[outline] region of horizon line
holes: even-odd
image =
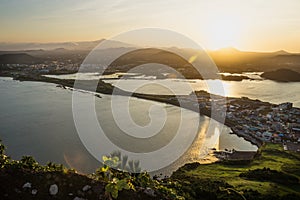
[[[232,46],[223,46],[225,47],[215,48],[209,48],[201,47],[205,50],[210,51],[218,51],[222,50],[231,49],[236,50],[242,52],[263,53],[273,53],[281,51],[292,54],[300,54],[300,50],[299,52],[287,50],[283,48],[276,50],[260,50],[242,49]],[[1,47],[1,44],[50,44],[69,43],[76,43],[91,42],[95,42],[105,40],[109,40],[105,38],[101,38],[103,39],[91,40],[87,40],[69,41],[62,41],[44,42],[24,42],[0,41],[0,45]],[[9,50],[4,50],[0,47],[0,51],[22,51],[39,50],[43,50],[47,51],[47,49],[42,49],[44,48],[38,49],[27,49]],[[58,48],[54,48],[53,50],[57,49]],[[69,49],[63,48],[67,50]]]

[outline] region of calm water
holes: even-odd
[[[14,81],[9,78],[0,78],[0,112],[0,137],[7,148],[7,153],[13,158],[18,159],[23,155],[33,155],[39,162],[44,163],[51,161],[64,164],[85,173],[91,172],[100,165],[98,161],[90,155],[82,144],[76,131],[72,114],[72,91],[55,87],[54,84],[31,82],[22,82]],[[208,132],[209,123],[218,123],[206,117],[200,117],[197,113],[179,108],[174,106],[134,98],[130,98],[130,110],[133,114],[133,118],[138,123],[142,125],[148,123],[148,110],[151,105],[158,105],[164,107],[171,119],[178,120],[181,114],[191,123],[200,121],[199,133],[190,149],[178,160],[172,165],[162,170],[163,173],[167,174],[181,166],[185,163],[199,160],[201,146],[209,148],[213,147],[221,149],[256,150],[256,146],[234,135],[229,134],[229,129],[225,126],[220,135],[212,132]],[[112,135],[120,132],[117,126],[112,121],[108,114],[108,106],[111,100],[109,95],[102,95],[104,98],[96,98],[95,104],[97,115],[105,129],[109,130]],[[163,131],[167,134],[171,134],[174,128],[172,121],[168,120]],[[215,159],[211,157],[208,157],[201,162],[210,162]],[[130,80],[123,87],[128,87]],[[88,93],[84,93],[81,95],[93,95]]]
[[[295,107],[300,107],[300,82],[286,83],[280,83],[269,80],[244,80],[239,82],[235,81],[231,81],[209,80],[205,81],[201,80],[157,80],[153,81],[153,84],[148,84],[147,80],[130,80],[129,79],[120,81],[116,80],[109,80],[107,81],[125,90],[130,91],[134,91],[135,85],[145,85],[137,90],[140,92],[144,93],[159,94],[166,93],[173,94],[170,90],[160,85],[164,85],[173,90],[178,94],[189,94],[190,91],[185,89],[181,87],[181,84],[188,82],[194,90],[205,90],[211,93],[233,97],[248,97],[252,99],[260,99],[258,100],[274,103],[292,102]],[[218,86],[221,84],[223,85],[223,90]]]
[[[140,86],[137,91],[142,93],[157,94],[172,94],[172,90],[177,94],[189,94],[190,90],[186,90],[186,87],[182,87],[186,83],[194,90],[205,90],[211,93],[234,97],[248,97],[252,99],[257,99],[277,104],[289,101],[293,103],[295,107],[300,107],[300,82],[281,83],[269,80],[265,80],[260,77],[261,72],[256,72],[252,73],[246,73],[242,74],[256,80],[231,81],[209,80],[188,80],[172,79],[156,80],[152,77],[135,77],[135,79],[105,80],[127,91],[135,91],[136,86]],[[80,75],[84,79],[99,79],[99,77],[106,78],[115,78],[118,76],[114,75],[100,76],[94,73],[88,73]],[[67,75],[53,76],[57,78],[76,78],[76,74],[71,75]],[[226,75],[231,75],[228,73],[223,73]],[[232,74],[236,76],[241,74]],[[218,87],[222,84],[222,88]]]

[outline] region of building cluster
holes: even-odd
[[[226,121],[227,123],[235,134],[258,141],[267,142],[282,143],[287,150],[300,151],[300,108],[293,107],[293,104],[289,102],[277,105],[257,100],[253,100],[246,97],[236,98],[227,97],[226,102],[223,106],[227,108],[226,115]],[[196,93],[198,100],[198,104],[201,109],[211,110],[212,105],[217,105],[217,110],[222,110],[222,102],[225,102],[215,98],[211,98],[210,94],[202,91],[197,93]]]
[[[24,73],[36,73],[41,74],[56,73],[60,73],[64,72],[65,73],[78,71],[80,64],[67,63],[55,61],[53,61],[48,63],[32,64],[2,64],[1,67],[2,70],[13,71],[18,71]]]
[[[263,105],[252,110],[250,105],[246,107],[235,103],[234,106],[230,104],[227,116],[231,121],[237,122],[235,128],[243,131],[244,133],[254,135],[258,137],[263,141],[271,141],[276,142],[293,141],[300,142],[300,108],[292,108],[291,103],[287,103],[276,105],[271,105],[269,106]]]

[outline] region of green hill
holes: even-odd
[[[6,156],[2,144],[0,150],[0,199],[74,199],[78,200],[83,199],[189,199],[193,200],[200,199],[234,199],[238,200],[243,199],[251,200],[266,199],[300,199],[300,186],[299,182],[300,174],[300,154],[283,151],[281,144],[267,144],[262,146],[259,150],[258,156],[249,164],[242,164],[226,162],[221,162],[210,164],[201,164],[197,163],[187,164],[179,169],[169,178],[159,180],[155,177],[151,178],[146,172],[142,172],[133,174],[112,169],[106,165],[99,168],[95,173],[87,175],[79,174],[74,170],[68,169],[64,166],[51,163],[43,166],[39,164],[31,157],[25,156],[19,161],[13,160]],[[119,160],[114,156],[107,158],[110,163]]]

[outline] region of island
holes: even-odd
[[[221,75],[221,79],[225,81],[236,81],[249,80],[249,79],[251,80],[248,76],[240,75]]]
[[[289,69],[279,69],[275,71],[264,72],[261,76],[261,77],[272,80],[279,82],[300,82],[300,73],[297,72]]]

